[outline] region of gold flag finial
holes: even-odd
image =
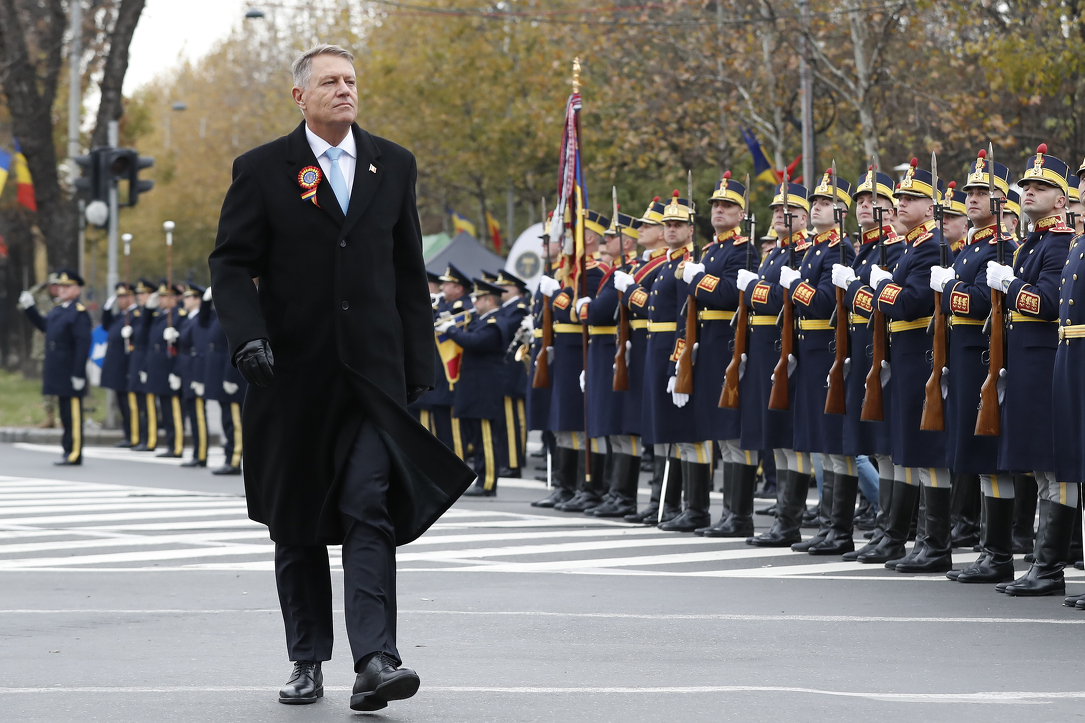
[[[573,93],[579,93],[580,87],[580,73],[581,67],[579,57],[575,57],[573,63]]]

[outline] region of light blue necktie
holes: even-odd
[[[329,182],[334,193],[338,200],[344,215],[346,215],[349,204],[349,195],[344,177],[340,168],[338,161],[344,150],[337,147],[329,147],[324,154],[331,160],[329,175]]]

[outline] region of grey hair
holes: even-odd
[[[308,87],[311,77],[311,67],[313,58],[320,55],[330,55],[344,58],[353,64],[354,56],[346,49],[337,45],[319,44],[312,47],[303,53],[292,63],[291,68],[294,86],[301,88]]]

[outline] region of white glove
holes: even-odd
[[[33,296],[29,291],[25,290],[20,293],[18,301],[18,305],[21,310],[25,310],[35,306],[35,301]]]
[[[792,353],[788,355],[787,374],[789,380],[797,366],[797,360]],[[770,380],[775,384],[775,369],[770,374]]]
[[[532,314],[526,314],[523,319],[520,325],[520,328],[529,333],[534,331],[534,319]]]
[[[584,393],[586,390],[586,372],[581,370],[579,377],[579,384],[581,392]]]
[[[744,376],[746,370],[747,360],[747,354],[742,352],[738,374],[740,382]]]
[[[672,402],[676,407],[681,408],[685,406],[689,402],[690,396],[689,394],[674,392],[671,393],[672,398]]]
[[[552,364],[554,361],[555,354],[553,345],[546,347],[547,360],[549,364]]]
[[[116,295],[111,295],[107,300],[103,308],[105,310],[111,310],[116,301],[117,297]]]
[[[674,392],[674,388],[676,384],[676,376],[671,376],[668,380],[666,388],[666,392],[670,394]]]
[[[834,264],[832,268],[832,281],[835,286],[846,290],[857,278],[854,270],[849,266],[841,264]]]
[[[163,339],[169,343],[175,342],[179,337],[179,332],[175,327],[167,326],[163,331]]]
[[[871,287],[877,289],[878,285],[884,280],[891,280],[893,277],[891,273],[883,269],[879,266],[876,265],[871,268],[869,282]]]
[[[133,326],[127,325],[121,328],[121,334],[122,338],[127,339],[131,337],[133,333]]]
[[[850,357],[846,357],[844,361],[843,374],[843,378],[846,380],[850,372],[851,361]],[[830,374],[827,374],[826,381],[826,387],[828,387],[830,383],[831,375],[831,371]]]
[[[1008,291],[1010,284],[1015,277],[1012,266],[1002,265],[993,260],[988,262],[987,271],[987,283],[990,288],[1004,293]]]
[[[231,395],[236,394],[239,388],[239,385],[235,383],[227,381],[223,381],[223,389],[227,394]]]
[[[592,299],[588,297],[583,297],[576,300],[575,308],[576,314],[578,319],[584,306],[590,304]]]
[[[210,286],[208,286],[203,295],[203,301],[211,301],[212,297],[212,290]]]
[[[627,340],[625,347],[625,357],[627,368],[631,363],[631,354],[632,344],[631,340]]]
[[[149,309],[155,309],[159,307],[159,297],[158,292],[153,292],[155,293],[150,294],[144,306]]]
[[[87,379],[73,376],[71,378],[71,382],[72,386],[75,391],[79,391],[83,390],[86,384],[86,380]]]
[[[551,277],[545,275],[540,278],[539,287],[540,292],[545,298],[550,298],[561,289],[561,283]]]
[[[616,289],[619,293],[623,293],[636,282],[633,276],[625,272],[619,270],[614,272],[614,284]]]
[[[147,372],[143,371],[140,371],[139,374],[140,383],[145,384],[146,384],[147,380]]]
[[[181,378],[176,375],[172,373],[168,375],[168,383],[171,390],[176,391],[181,388]]]
[[[736,279],[736,283],[739,290],[745,292],[751,284],[758,280],[758,275],[745,269],[739,269]]]
[[[697,274],[705,272],[705,265],[701,263],[686,262],[684,265],[682,277],[684,283],[689,284]]]
[[[937,292],[942,292],[949,281],[955,278],[955,273],[952,267],[942,267],[937,265],[931,267],[930,288]]]
[[[699,342],[694,342],[691,352],[691,364],[694,365],[696,364],[698,349],[699,351]]]
[[[442,334],[444,333],[454,326],[455,326],[455,322],[450,320],[451,321],[446,321],[435,327],[435,332]]]
[[[883,388],[887,385],[891,377],[891,370],[890,363],[884,359],[881,363],[880,382]]]
[[[780,269],[780,277],[779,282],[785,289],[789,289],[793,283],[801,277],[801,274],[798,270],[785,266]]]
[[[204,383],[192,381],[189,388],[193,389],[198,397],[203,397],[204,395],[205,387]]]
[[[1002,404],[1004,399],[1007,374],[1005,367],[999,371],[999,378],[996,383],[996,388],[998,395],[998,400],[1000,405]]]
[[[948,377],[949,371],[948,367],[942,366],[942,375],[940,379],[941,393],[943,399],[946,399],[948,396]]]

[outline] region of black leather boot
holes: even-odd
[[[658,508],[661,492],[663,476],[665,467],[664,460],[658,457],[654,457],[651,461],[653,476],[650,482],[650,497],[648,505],[642,510],[634,514],[628,515],[623,518],[626,522],[645,524],[656,520],[658,513]],[[640,462],[643,466],[643,458]]]
[[[809,487],[810,475],[801,474],[791,471],[786,472],[777,470],[777,494],[776,517],[769,530],[755,537],[750,537],[746,540],[747,544],[760,547],[788,547],[801,540],[800,524]]]
[[[809,547],[808,553],[814,555],[842,555],[855,550],[853,538],[856,496],[858,491],[858,476],[835,475],[833,494],[833,504],[829,532],[825,539]]]
[[[586,455],[585,450],[581,449],[575,451],[576,457],[576,469],[574,478],[573,497],[563,502],[558,503],[554,505],[554,510],[564,511],[566,506],[570,504],[578,504],[583,498],[585,494],[585,481],[586,475],[585,471],[586,459]]]
[[[640,472],[639,459],[628,454],[614,454],[614,459],[612,495],[610,499],[587,513],[594,517],[607,518],[617,518],[636,514],[636,498]]]
[[[889,512],[891,507],[894,484],[894,480],[879,477],[879,493],[878,510],[876,516],[876,525],[869,538],[869,542],[859,549],[851,552],[843,553],[842,560],[851,562],[857,561],[860,555],[873,552],[882,539],[888,526]]]
[[[574,450],[556,445],[552,454],[552,470],[553,476],[551,493],[547,497],[532,503],[532,507],[543,508],[553,508],[556,504],[568,501],[574,496],[577,458],[577,454]]]
[[[279,702],[286,704],[311,704],[324,695],[321,661],[296,661],[290,679],[279,691]]]
[[[882,538],[870,551],[859,554],[856,559],[864,564],[882,563],[899,558],[904,554],[906,541],[911,523],[913,511],[920,494],[920,487],[902,482],[894,481],[888,523]]]
[[[1042,523],[1035,550],[1033,562],[1026,574],[1008,585],[1004,593],[1011,596],[1041,596],[1065,593],[1065,584],[1063,571],[1067,561],[1075,517],[1075,508],[1063,505],[1047,500],[1040,500],[1039,507]]]
[[[603,501],[606,482],[605,472],[607,464],[606,454],[592,452],[591,457],[591,473],[581,479],[579,492],[573,499],[563,503],[555,505],[555,509],[565,512],[580,513],[599,506]],[[581,455],[587,456],[582,451]],[[578,465],[583,463],[578,460]]]
[[[652,520],[645,520],[649,524],[661,524],[677,517],[682,511],[682,501],[685,485],[685,479],[682,473],[682,462],[676,458],[670,458],[667,468],[667,476],[662,493],[662,516]]]
[[[951,504],[953,524],[951,538],[952,548],[971,548],[979,543],[980,535],[980,522],[981,496],[979,474],[954,474],[952,480],[952,499]]]
[[[885,564],[886,569],[895,569],[897,564],[904,561],[910,562],[921,553],[925,542],[925,529],[926,525],[925,508],[925,488],[921,488],[916,506],[918,510],[913,517],[909,534],[909,538],[915,541],[912,549],[901,558],[888,560]]]
[[[721,538],[751,537],[754,533],[753,512],[757,481],[757,465],[748,465],[734,464],[731,515],[716,526],[709,528],[702,533],[704,537]]]
[[[1035,479],[1031,475],[1018,474],[1013,476],[1014,496],[1015,509],[1012,536],[1014,554],[1025,554],[1032,553],[1035,545],[1035,527],[1037,507],[1038,491]]]
[[[698,528],[706,526],[711,520],[709,511],[710,505],[711,465],[682,461],[681,470],[686,500],[685,508],[678,516],[659,525],[659,529],[665,531],[692,532]]]
[[[924,487],[925,503],[925,537],[923,547],[915,557],[897,564],[895,570],[901,573],[924,573],[947,572],[952,568],[951,543],[951,512],[952,490],[948,488]]]
[[[724,525],[733,514],[732,509],[734,492],[733,487],[734,464],[725,462],[721,464],[723,508],[720,519],[713,525],[708,525],[694,530],[694,533],[699,536],[703,536],[706,531],[717,529]]]
[[[963,583],[996,583],[1010,581],[1014,579],[1014,568],[1012,550],[1012,527],[1015,504],[1013,500],[983,496],[982,502],[985,513],[985,519],[982,530],[981,541],[982,552],[977,560],[954,576],[952,571],[946,576]]]
[[[796,552],[808,552],[811,547],[825,541],[829,534],[831,528],[832,512],[836,477],[834,472],[823,468],[821,498],[819,505],[819,521],[818,532],[810,538],[792,545],[791,549]]]

